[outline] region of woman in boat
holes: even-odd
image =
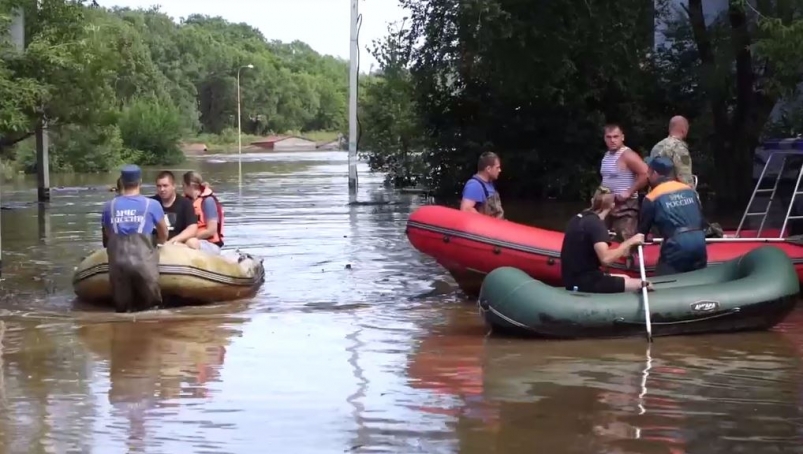
[[[594,293],[617,293],[640,290],[645,284],[651,289],[650,284],[629,276],[607,274],[600,269],[602,265],[609,265],[628,254],[633,246],[644,244],[644,234],[635,234],[615,248],[609,248],[610,237],[604,221],[615,205],[615,196],[608,187],[600,186],[594,194],[591,207],[575,216],[570,221],[566,229],[561,250],[561,275],[566,289]]]
[[[201,175],[193,170],[183,174],[184,192],[185,196],[191,200],[197,219],[197,230],[196,237],[187,240],[185,244],[190,247],[214,254],[219,254],[223,245],[223,233],[224,215],[222,206],[210,187],[203,180]]]

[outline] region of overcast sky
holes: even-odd
[[[289,42],[297,39],[307,43],[318,52],[348,59],[349,51],[351,0],[164,0],[160,3],[156,0],[97,0],[101,6],[124,6],[134,8],[161,5],[160,10],[177,20],[195,13],[222,17],[232,22],[245,22],[259,29],[266,38]],[[364,16],[360,33],[360,72],[367,72],[372,64],[377,64],[365,49],[366,45],[386,34],[387,24],[401,20],[406,13],[395,0],[359,0],[359,12]]]

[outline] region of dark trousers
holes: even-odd
[[[700,260],[676,263],[668,263],[660,257],[657,263],[655,275],[660,276],[683,273],[705,268],[707,265],[707,260]]]

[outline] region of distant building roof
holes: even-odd
[[[306,138],[301,136],[291,135],[272,135],[265,137],[252,142],[251,143],[252,145],[261,144],[268,144],[275,143],[292,138],[296,138],[312,142],[312,141]]]

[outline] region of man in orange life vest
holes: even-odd
[[[223,244],[223,233],[224,215],[222,206],[210,188],[203,180],[199,173],[191,171],[183,174],[183,187],[185,196],[192,201],[194,210],[198,219],[197,226],[197,232],[194,238],[187,240],[185,244],[189,247],[218,255]]]

